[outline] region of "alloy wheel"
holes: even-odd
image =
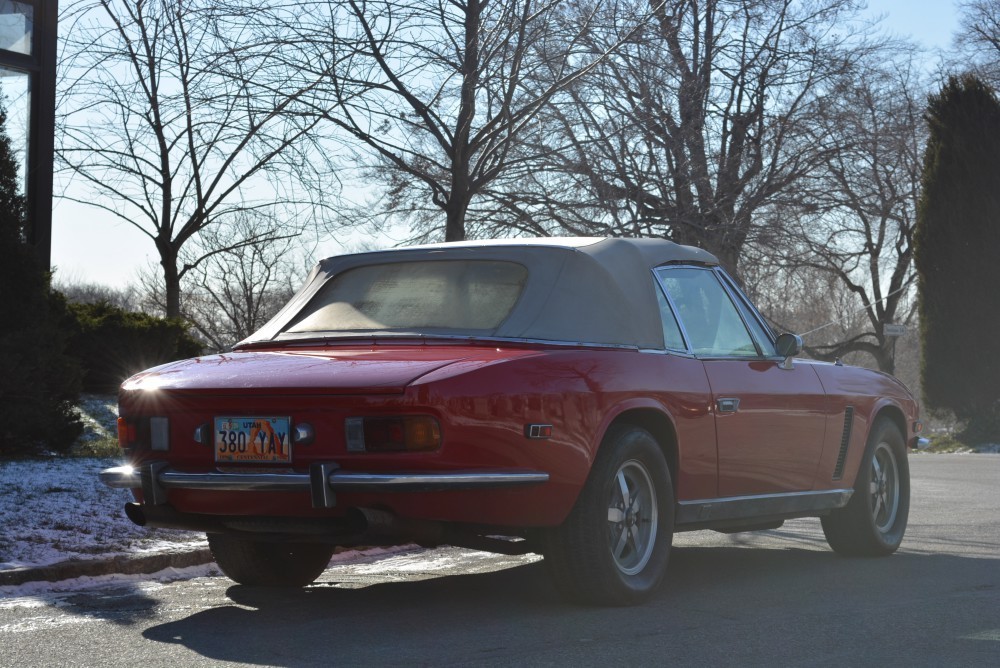
[[[634,575],[641,572],[652,556],[657,532],[658,518],[656,491],[649,472],[638,460],[628,460],[620,466],[613,480],[607,517],[609,547],[617,568],[626,575]]]
[[[880,532],[885,533],[891,530],[894,525],[899,506],[900,489],[899,484],[899,474],[896,459],[891,447],[888,443],[882,442],[876,447],[872,461],[872,466],[870,488],[870,505],[875,525]]]

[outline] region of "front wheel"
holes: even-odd
[[[847,505],[822,518],[822,527],[829,544],[838,553],[850,556],[881,556],[893,553],[901,545],[908,518],[910,490],[909,471],[904,438],[896,424],[885,418],[879,418],[873,425],[852,497]]]
[[[320,543],[288,543],[255,541],[225,534],[208,534],[208,544],[217,564],[226,576],[238,583],[246,585],[284,587],[302,587],[311,583],[324,571],[333,554],[334,546]]]
[[[642,601],[654,591],[665,575],[673,535],[674,503],[670,473],[661,449],[653,437],[642,428],[628,426],[611,429],[600,447],[589,477],[569,517],[561,526],[548,532],[545,538],[545,562],[553,582],[564,597],[578,602],[617,605],[633,604]]]

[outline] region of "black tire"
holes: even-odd
[[[560,595],[571,601],[605,605],[627,605],[641,602],[653,593],[665,575],[671,547],[674,521],[674,498],[669,469],[658,443],[648,432],[640,428],[627,425],[610,429],[599,450],[587,481],[570,515],[562,525],[545,533],[543,548],[547,570]]]
[[[311,583],[324,571],[333,554],[334,546],[320,543],[287,543],[254,541],[225,534],[208,534],[209,546],[217,564],[226,576],[238,583],[246,585],[280,587],[302,587]]]
[[[882,556],[894,553],[902,541],[907,523],[910,500],[909,470],[904,437],[895,423],[885,417],[876,419],[871,430],[855,485],[855,491],[847,505],[822,518],[822,526],[829,545],[838,553],[847,556]]]

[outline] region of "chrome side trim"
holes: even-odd
[[[666,355],[692,359],[697,359],[697,357],[692,353],[688,351],[683,351],[672,349],[639,349],[638,352],[644,354],[651,354]]]
[[[692,524],[713,523],[754,518],[777,517],[823,511],[846,506],[853,492],[850,488],[829,490],[753,495],[677,502],[676,524]]]
[[[233,347],[233,351],[239,351],[265,347],[271,347],[277,344],[292,347],[310,347],[318,345],[348,345],[362,342],[368,345],[378,345],[382,342],[389,344],[412,342],[427,346],[439,340],[444,345],[468,343],[473,344],[502,344],[507,343],[562,347],[576,347],[639,350],[637,345],[564,340],[556,340],[515,337],[475,336],[460,334],[380,333],[366,336],[355,334],[336,335],[308,332],[304,333],[280,333],[272,339],[242,342]]]
[[[404,492],[494,488],[538,484],[549,481],[549,474],[536,471],[476,471],[420,473],[378,473],[346,472],[333,468],[325,477],[326,487],[334,492],[345,491],[359,491]],[[219,472],[189,473],[168,469],[157,470],[155,483],[165,489],[187,489],[225,491],[312,491],[312,486],[310,473],[225,473]],[[100,472],[100,481],[112,488],[142,488],[142,471],[152,472],[153,464],[141,470],[128,466],[113,467]],[[328,498],[323,493],[313,498]],[[318,479],[324,481],[322,474]]]

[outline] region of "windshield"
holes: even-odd
[[[506,319],[520,296],[527,278],[527,268],[514,262],[483,260],[448,260],[388,263],[354,268],[339,274],[326,283],[284,331],[291,333],[328,332],[417,331],[455,331],[482,334],[491,333]]]

